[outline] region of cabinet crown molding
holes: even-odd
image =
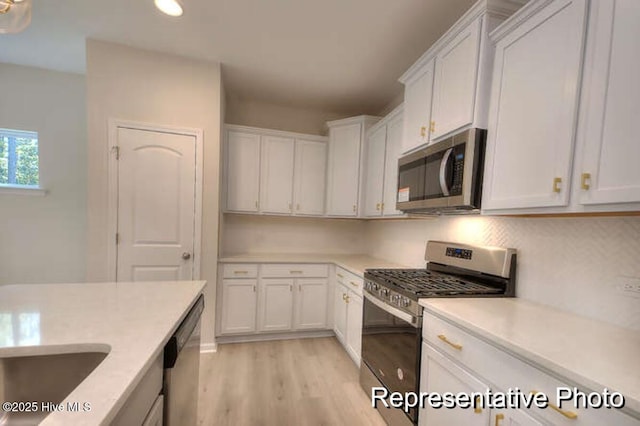
[[[542,9],[555,0],[530,0],[526,5],[521,8],[491,32],[489,35],[490,41],[494,44],[503,38]]]
[[[238,131],[255,134],[262,135],[285,137],[296,139],[312,140],[316,141],[327,142],[329,137],[318,135],[293,132],[280,130],[261,128],[241,125],[229,124],[224,124],[224,131]]]
[[[372,125],[378,122],[381,118],[381,117],[366,115],[358,115],[360,116],[351,117],[337,120],[329,121],[325,124],[327,129],[337,126],[353,124],[358,123],[364,123],[368,125]]]
[[[487,15],[504,19],[509,17],[523,6],[529,0],[479,0],[440,37],[403,75],[399,78],[399,82],[405,84],[414,78],[428,62],[434,58],[438,52],[445,46],[461,31],[478,18]]]

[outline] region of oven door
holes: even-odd
[[[420,367],[421,333],[421,317],[413,316],[385,303],[373,296],[365,292],[364,303],[362,338],[362,361],[375,377],[386,387],[389,392],[418,392]],[[412,409],[408,415],[413,423],[417,421],[417,409]]]

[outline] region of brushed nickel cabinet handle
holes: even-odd
[[[301,274],[304,272],[301,270],[290,270],[290,274]]]

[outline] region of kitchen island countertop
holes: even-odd
[[[92,410],[83,412],[53,412],[44,419],[41,425],[90,425],[109,424],[113,419],[187,313],[189,308],[203,290],[205,281],[178,281],[174,282],[142,282],[8,285],[0,286],[0,317],[7,317],[12,325],[10,334],[0,341],[0,357],[7,357],[95,351],[108,353],[105,359],[63,401],[64,406],[68,402],[89,403]]]
[[[640,375],[637,370],[640,357],[640,332],[620,327],[548,306],[517,298],[443,298],[439,299],[421,299],[420,303],[428,312],[455,324],[499,348],[591,391],[602,392],[604,388],[621,393],[625,398],[625,411],[632,411],[634,417],[640,417]]]

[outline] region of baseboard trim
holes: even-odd
[[[217,343],[202,343],[201,346],[200,352],[203,353],[213,353],[217,352]]]
[[[333,330],[317,330],[315,331],[285,332],[281,333],[255,334],[247,335],[221,336],[216,337],[217,344],[237,343],[252,342],[296,339],[307,338],[330,337],[336,336]]]

